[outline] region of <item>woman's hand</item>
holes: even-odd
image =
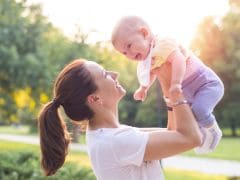
[[[161,85],[162,90],[165,97],[169,97],[170,96],[169,91],[171,83],[171,64],[167,62],[163,64],[160,67],[153,70],[152,69],[152,73],[156,74],[157,77]]]

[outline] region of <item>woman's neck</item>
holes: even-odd
[[[115,128],[119,127],[118,113],[117,108],[114,110],[110,111],[109,109],[105,110],[102,109],[101,111],[95,113],[94,117],[90,120],[89,121],[89,129],[91,130],[95,130],[101,128]]]

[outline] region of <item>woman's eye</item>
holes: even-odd
[[[109,72],[105,71],[104,77],[107,78],[109,76]]]

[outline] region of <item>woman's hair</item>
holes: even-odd
[[[68,151],[68,146],[70,142],[70,136],[67,130],[66,125],[64,121],[57,110],[61,104],[67,116],[71,119],[75,121],[81,121],[87,119],[91,119],[94,115],[93,111],[90,109],[86,103],[87,96],[91,94],[97,90],[97,87],[93,78],[88,70],[84,64],[85,60],[75,60],[67,65],[59,74],[55,82],[54,87],[54,99],[43,107],[39,115],[38,122],[39,129],[40,133],[40,144],[42,157],[41,158],[41,165],[44,171],[47,176],[53,175],[63,164]]]

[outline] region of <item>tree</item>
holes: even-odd
[[[0,18],[0,66],[0,98],[2,103],[0,105],[1,112],[1,116],[2,120],[9,121],[17,120],[16,116],[13,115],[17,113],[16,103],[13,94],[20,89],[24,89],[27,87],[33,88],[40,87],[46,82],[42,81],[38,82],[37,79],[40,77],[45,77],[47,80],[47,75],[44,71],[46,63],[41,63],[41,52],[38,51],[38,46],[40,41],[42,37],[43,32],[49,27],[48,23],[44,17],[39,14],[40,10],[40,6],[32,6],[26,7],[25,1],[21,1],[17,3],[13,0],[0,0]]]
[[[0,0],[0,83],[0,120],[5,123],[14,122],[22,122],[34,124],[34,126],[36,122],[32,120],[35,119],[40,106],[47,101],[52,98],[52,87],[54,79],[59,70],[67,63],[73,59],[83,56],[87,50],[90,47],[82,42],[73,41],[65,37],[61,31],[56,28],[42,15],[41,6],[39,5],[28,5],[24,0],[16,2],[15,0]],[[23,104],[19,105],[19,100],[25,100]]]
[[[239,115],[240,99],[239,95],[240,93],[240,72],[239,68],[240,62],[240,39],[239,35],[240,29],[240,5],[239,1],[234,0],[230,0],[229,3],[230,8],[226,15],[220,19],[217,17],[206,17],[200,25],[199,24],[198,32],[194,39],[192,43],[192,47],[198,54],[203,61],[213,69],[214,69],[224,82],[225,88],[225,94],[223,99],[217,107],[216,112],[217,118],[222,126],[230,127],[232,131],[232,135],[236,135],[236,127],[240,125]]]

